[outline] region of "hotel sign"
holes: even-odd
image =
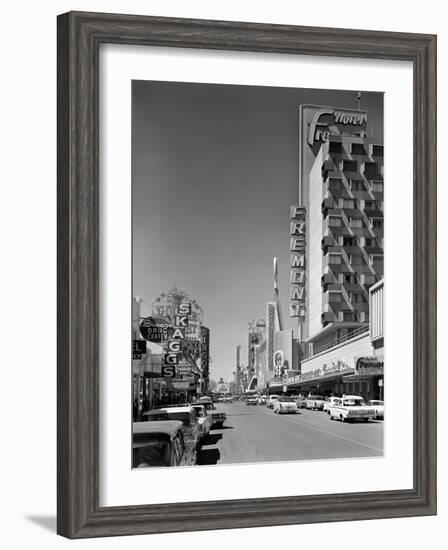
[[[290,317],[305,317],[305,260],[306,238],[306,209],[302,206],[291,206],[290,213]]]
[[[367,112],[363,111],[344,109],[334,109],[326,107],[305,106],[306,112],[304,115],[304,123],[308,126],[307,143],[312,147],[317,143],[327,142],[331,136],[364,136],[367,129]]]

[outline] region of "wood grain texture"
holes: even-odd
[[[58,17],[58,527],[58,534],[71,538],[201,530],[429,515],[436,512],[436,37],[428,35],[231,22],[73,12]],[[101,43],[111,43],[238,50],[412,61],[414,69],[414,445],[414,486],[412,490],[270,498],[101,508],[98,503],[98,437],[99,431],[98,392],[98,283],[99,279],[98,158],[98,52]]]

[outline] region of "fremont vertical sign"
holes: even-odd
[[[306,209],[302,206],[291,206],[290,211],[290,317],[296,317],[305,318],[305,260],[306,238],[306,229],[305,225],[306,217]]]

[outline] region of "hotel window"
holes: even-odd
[[[329,189],[333,191],[340,191],[341,189],[341,180],[333,178],[330,178],[329,181]]]
[[[375,201],[369,200],[365,200],[364,203],[364,210],[374,210],[376,209],[376,205]]]
[[[344,273],[346,274],[342,274],[342,283],[345,284],[355,284],[356,282],[356,277],[354,274],[350,273]]]
[[[375,275],[367,274],[363,274],[362,276],[362,280],[363,284],[368,285],[373,285],[376,281]]]
[[[371,190],[374,192],[383,192],[383,182],[377,181],[372,181],[371,184]]]
[[[373,247],[374,245],[374,239],[370,237],[365,237],[364,240],[364,246],[367,247]]]
[[[329,303],[339,303],[342,301],[342,297],[340,292],[330,292],[328,296],[328,299]]]
[[[383,157],[384,151],[384,147],[381,145],[373,145],[372,148],[372,156],[379,157]]]
[[[364,191],[365,188],[364,185],[363,181],[355,180],[350,180],[350,189],[353,191]]]
[[[356,161],[348,160],[344,160],[343,163],[343,171],[352,172],[356,172],[358,167],[357,163]]]
[[[353,303],[360,303],[365,302],[365,300],[363,294],[359,292],[351,292],[350,295],[350,302]]]
[[[366,153],[364,146],[362,143],[352,143],[351,148],[351,153],[357,155],[365,155]]]
[[[357,245],[357,241],[356,237],[348,236],[343,236],[342,241],[342,245],[352,247]]]
[[[343,152],[342,143],[340,142],[330,142],[329,148],[329,152],[332,153],[337,153],[341,154]]]
[[[355,202],[353,199],[349,199],[343,198],[344,199],[340,199],[339,203],[341,208],[350,209],[354,209],[355,207]]]
[[[342,321],[348,322],[352,322],[356,321],[356,316],[354,312],[349,312],[345,311],[347,312],[342,312]]]
[[[340,217],[330,216],[328,220],[328,225],[331,227],[340,227],[341,225],[341,219]]]
[[[350,227],[353,228],[362,228],[362,220],[358,218],[349,218]]]
[[[369,261],[371,265],[383,264],[383,255],[381,254],[372,254],[370,255],[369,256]]]
[[[362,265],[363,261],[362,256],[357,254],[351,254],[350,253],[349,258],[350,265]]]
[[[341,264],[341,255],[337,254],[329,254],[328,259],[328,263],[331,264]]]
[[[379,218],[372,218],[371,220],[371,224],[374,229],[382,229],[383,227],[383,220]]]
[[[367,179],[376,179],[379,173],[380,173],[378,169],[377,163],[373,162],[366,162],[364,166],[364,173]]]

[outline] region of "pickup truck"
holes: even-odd
[[[338,419],[342,422],[349,422],[355,420],[362,420],[366,422],[375,418],[376,413],[374,408],[366,405],[364,399],[359,396],[347,395],[333,400],[335,401],[330,405],[329,412],[329,416],[330,420]]]

